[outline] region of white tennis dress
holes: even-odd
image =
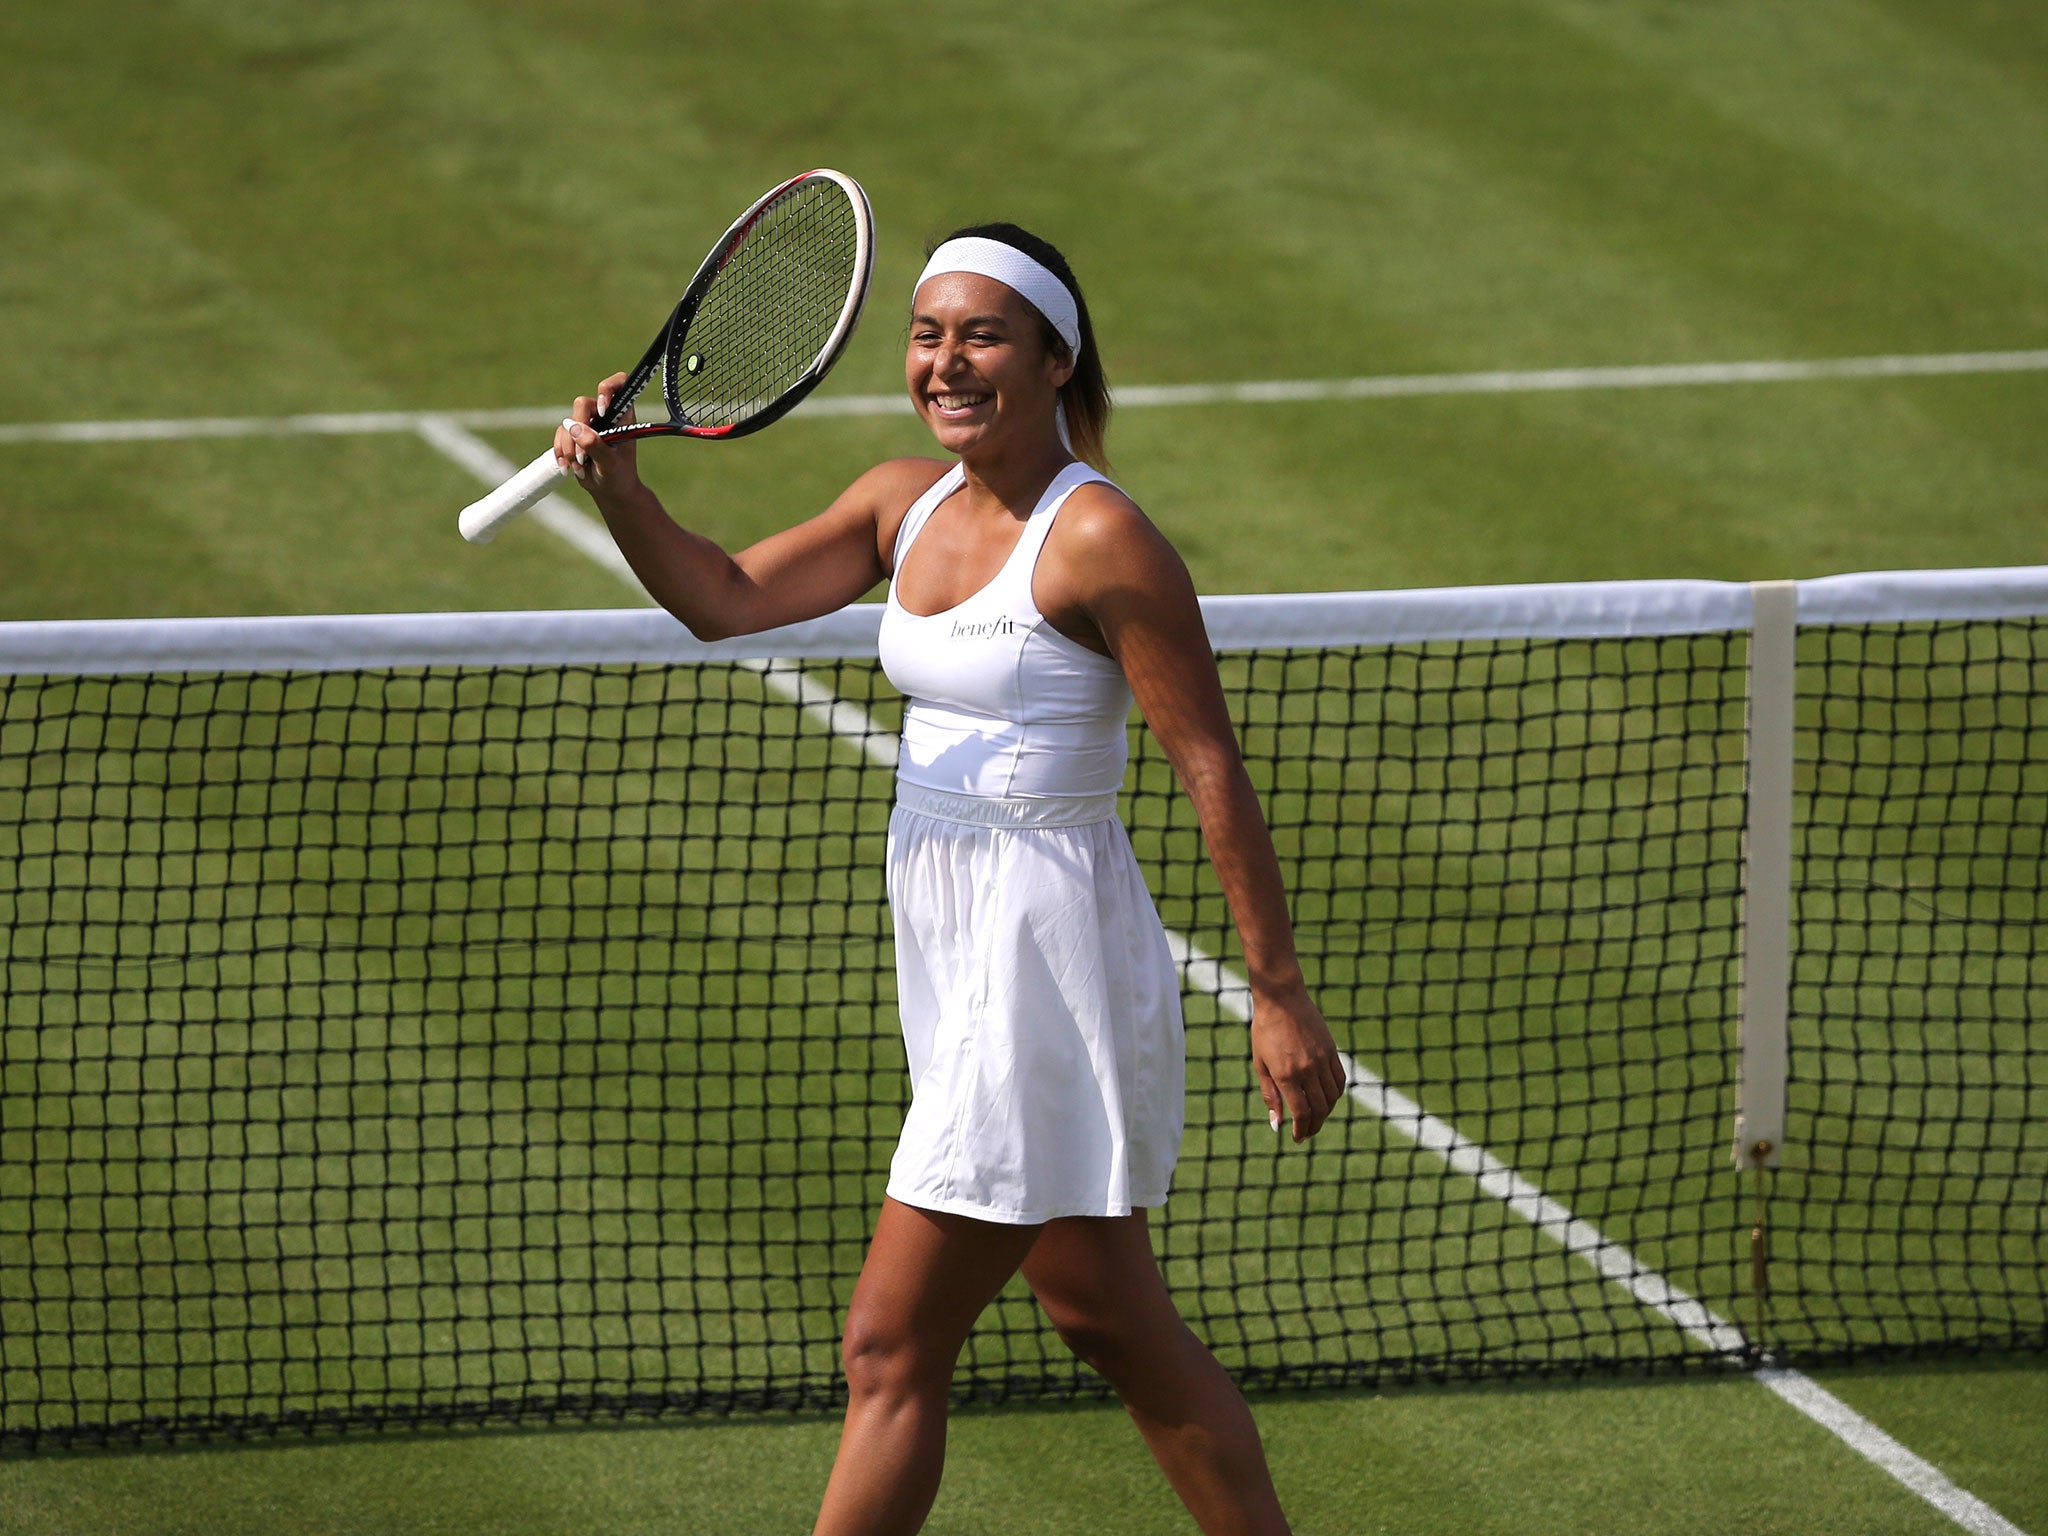
[[[892,587],[881,625],[880,657],[891,682],[908,697],[888,847],[888,885],[895,925],[900,1007],[914,1093],[887,1188],[903,1204],[1009,1223],[1036,1223],[1068,1215],[1113,1216],[1165,1202],[1183,1130],[1184,1066],[1178,975],[1117,810],[1132,697],[1118,664],[1060,635],[1036,608],[1030,588],[1038,554],[1062,505],[1076,487],[1105,477],[1077,462],[1049,485],[999,574],[965,602],[934,616],[909,614]],[[956,466],[909,509],[894,547],[895,571],[935,509],[964,482]]]

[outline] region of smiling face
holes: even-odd
[[[1043,319],[1029,303],[1004,283],[973,273],[940,273],[925,281],[915,296],[906,361],[906,382],[915,406],[942,446],[960,456],[987,445],[1055,436],[1054,415],[1058,387],[1072,374],[1072,366],[1045,344]]]

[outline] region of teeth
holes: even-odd
[[[943,394],[936,397],[937,402],[941,408],[950,410],[967,408],[977,404],[986,399],[986,395]]]

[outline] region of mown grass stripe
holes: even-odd
[[[2048,350],[1895,355],[1813,360],[1777,360],[1357,377],[1346,379],[1248,381],[1201,384],[1133,386],[1115,391],[1117,406],[1139,408],[1235,404],[1271,404],[1413,397],[1661,388],[2048,371]],[[559,406],[420,412],[402,411],[0,424],[0,443],[81,443],[304,435],[349,435],[418,432],[446,451],[453,433],[550,427],[560,420]],[[912,408],[904,395],[888,394],[814,398],[798,408],[797,415],[858,417],[908,414]]]

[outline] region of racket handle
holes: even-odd
[[[477,544],[488,543],[502,526],[525,512],[569,477],[559,468],[552,447],[514,476],[463,510],[459,518],[459,529],[464,539]]]

